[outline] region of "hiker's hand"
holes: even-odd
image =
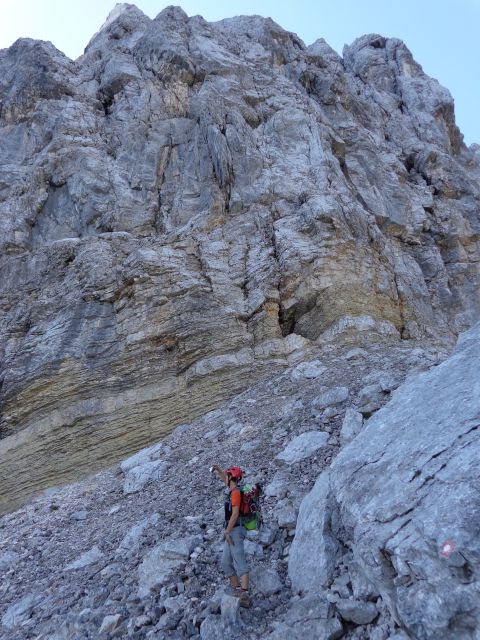
[[[225,539],[228,545],[234,546],[234,542],[231,538],[230,534],[226,533],[225,535]]]

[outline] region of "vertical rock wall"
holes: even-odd
[[[356,40],[340,57],[321,39],[309,47],[267,18],[241,17],[210,24],[171,6],[152,21],[130,4],[111,15],[79,59],[71,62],[50,44],[23,39],[0,53],[0,143],[2,147],[0,189],[0,436],[0,511],[8,510],[45,486],[69,480],[104,466],[153,441],[179,423],[211,409],[258,378],[294,360],[297,349],[367,327],[375,339],[451,340],[479,316],[479,165],[473,149],[467,149],[455,124],[451,94],[425,75],[402,42],[371,35]]]

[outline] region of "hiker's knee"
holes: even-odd
[[[249,571],[245,556],[244,554],[238,554],[234,559],[235,571],[237,576],[241,577],[243,575],[248,574],[248,570]]]
[[[237,544],[237,548],[232,552],[233,559],[233,563],[235,567],[235,571],[237,576],[241,576],[248,573],[248,566],[245,555],[243,541]]]

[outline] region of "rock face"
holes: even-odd
[[[112,463],[158,439],[177,425],[202,415],[257,380],[296,361],[298,350],[312,343],[343,339],[386,340],[439,338],[449,341],[479,318],[479,162],[474,150],[467,149],[455,124],[451,94],[425,75],[402,41],[367,35],[345,48],[343,60],[321,39],[309,47],[267,18],[241,17],[210,24],[170,6],[152,21],[130,4],[116,9],[76,62],[68,59],[48,43],[22,39],[0,54],[0,267],[3,275],[0,284],[0,513],[8,511],[50,484],[60,484]]]
[[[394,393],[390,402],[372,417],[352,443],[341,451],[328,471],[321,475],[314,488],[302,504],[290,558],[289,572],[295,589],[309,591],[331,584],[334,568],[343,548],[352,547],[357,566],[381,595],[397,621],[415,638],[442,640],[477,638],[480,630],[480,544],[478,534],[480,511],[478,458],[480,426],[480,323],[462,336],[452,356],[439,366],[417,376],[412,376]]]

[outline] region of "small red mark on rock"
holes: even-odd
[[[446,558],[452,554],[455,550],[455,542],[451,539],[447,539],[443,544],[441,550],[441,557]]]

